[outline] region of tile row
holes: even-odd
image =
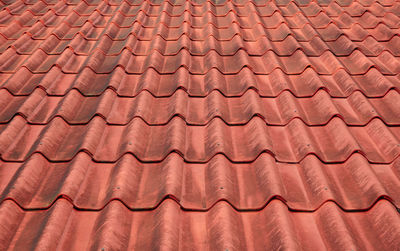
[[[377,17],[384,18],[384,22],[394,23],[394,20],[390,20],[387,15],[397,20],[400,15],[400,4],[388,7],[382,6],[376,2],[368,8],[363,7],[359,3],[355,3],[345,9],[334,3],[330,4],[327,9],[314,3],[304,7],[298,7],[294,2],[290,2],[288,6],[284,7],[271,2],[264,6],[260,7],[250,3],[242,6],[237,6],[230,2],[222,6],[213,6],[209,1],[202,6],[194,5],[187,1],[184,5],[175,6],[166,1],[161,5],[153,5],[146,1],[141,5],[131,6],[126,1],[116,8],[116,6],[109,6],[110,2],[103,2],[98,5],[90,6],[82,0],[78,6],[68,5],[64,2],[60,1],[54,6],[47,6],[44,2],[40,1],[31,6],[26,5],[21,2],[17,2],[4,8],[0,13],[0,23],[4,25],[14,20],[20,20],[23,15],[30,15],[32,19],[40,20],[48,25],[55,25],[47,20],[69,15],[64,21],[70,20],[74,15],[85,16],[97,15],[106,16],[110,16],[114,15],[118,12],[125,16],[135,16],[142,12],[148,16],[159,16],[163,13],[171,17],[180,16],[186,13],[190,16],[200,17],[209,14],[218,17],[223,17],[232,14],[241,17],[248,17],[254,15],[266,17],[271,16],[277,13],[285,17],[291,17],[296,15],[311,18],[309,21],[322,13],[324,18],[331,17],[337,17],[334,19],[345,20],[352,17],[358,18],[363,17],[360,22],[369,21],[364,19],[368,16],[373,19]],[[43,18],[34,18],[43,16]]]
[[[312,97],[306,98],[297,98],[289,92],[285,91],[275,98],[260,97],[256,91],[249,90],[240,97],[225,97],[218,91],[211,92],[207,97],[191,97],[184,91],[179,89],[171,97],[155,97],[147,91],[141,92],[137,97],[119,97],[115,91],[107,90],[100,96],[86,97],[76,90],[72,90],[65,96],[47,96],[46,92],[40,89],[36,90],[29,96],[14,96],[2,88],[0,92],[0,123],[8,123],[15,115],[21,115],[31,124],[46,124],[56,117],[60,117],[70,124],[86,124],[96,116],[103,117],[108,124],[119,125],[125,125],[135,118],[140,118],[150,125],[166,125],[173,117],[180,116],[188,125],[206,125],[216,118],[220,118],[229,125],[242,125],[247,123],[254,117],[260,117],[269,125],[286,125],[294,119],[298,118],[308,125],[326,125],[333,117],[339,117],[348,125],[365,125],[375,118],[380,118],[387,125],[400,125],[400,94],[395,90],[389,91],[383,98],[367,98],[360,92],[354,93],[347,98],[331,98],[327,92],[321,90]]]
[[[239,50],[243,50],[251,56],[261,56],[270,51],[280,56],[292,56],[296,51],[300,50],[307,56],[314,57],[321,56],[326,52],[331,52],[337,56],[349,56],[357,50],[366,56],[376,57],[385,52],[387,52],[395,56],[400,56],[400,36],[396,36],[385,42],[378,42],[373,37],[368,37],[363,41],[352,41],[346,36],[340,36],[337,40],[326,42],[317,37],[308,42],[297,41],[294,36],[290,35],[281,41],[271,41],[266,37],[261,37],[255,41],[244,41],[241,36],[235,35],[230,41],[226,40],[219,41],[213,36],[207,37],[203,40],[192,40],[185,34],[176,40],[165,40],[160,36],[156,35],[152,41],[143,41],[130,34],[125,40],[113,40],[109,37],[105,35],[100,37],[98,41],[85,39],[81,34],[77,34],[72,40],[63,40],[54,35],[50,35],[46,40],[37,40],[26,34],[15,40],[8,40],[4,39],[4,43],[0,48],[0,61],[3,53],[9,56],[13,54],[24,55],[33,55],[37,50],[41,50],[49,55],[60,55],[68,48],[72,49],[75,54],[88,56],[98,50],[105,55],[117,56],[125,50],[129,50],[133,55],[144,56],[149,55],[156,51],[165,56],[171,56],[176,55],[182,50],[187,50],[191,55],[198,56],[204,56],[213,51],[217,52],[220,56],[234,56]]]
[[[53,66],[57,66],[65,73],[79,73],[85,68],[89,68],[99,74],[112,73],[119,65],[129,74],[141,74],[152,68],[161,74],[174,74],[182,67],[187,69],[192,74],[207,74],[211,69],[216,69],[223,74],[237,74],[244,68],[249,68],[254,74],[270,74],[278,68],[286,74],[301,74],[308,68],[313,69],[319,75],[334,74],[340,70],[344,70],[351,75],[363,75],[373,68],[385,75],[398,75],[400,71],[400,62],[399,58],[386,51],[375,57],[368,57],[356,50],[348,56],[337,57],[329,51],[324,52],[321,56],[311,57],[306,56],[300,49],[289,56],[279,56],[272,51],[268,51],[261,56],[252,56],[243,50],[238,50],[233,56],[222,56],[212,49],[204,56],[191,55],[187,49],[182,49],[176,55],[166,56],[157,51],[152,51],[150,55],[142,56],[134,55],[130,50],[124,49],[119,55],[106,55],[99,50],[95,50],[88,56],[76,55],[72,49],[68,48],[60,55],[49,55],[41,50],[37,50],[31,55],[19,55],[13,50],[8,50],[0,56],[0,73],[14,73],[22,68],[26,68],[33,73],[48,73]]]
[[[203,28],[210,24],[214,26],[218,29],[229,29],[234,22],[242,29],[251,29],[256,25],[260,25],[266,29],[274,29],[278,27],[282,24],[287,24],[290,29],[299,29],[303,28],[307,25],[311,25],[314,29],[322,29],[327,28],[329,24],[335,24],[341,29],[349,29],[353,24],[357,24],[366,29],[376,28],[380,24],[384,24],[393,29],[400,28],[400,17],[392,13],[387,13],[382,17],[377,17],[369,12],[365,12],[361,17],[351,17],[349,14],[345,13],[337,17],[330,17],[322,11],[314,17],[309,17],[300,12],[291,16],[284,16],[279,12],[272,13],[271,16],[261,16],[256,13],[251,14],[247,16],[239,16],[233,12],[230,12],[224,16],[216,16],[211,12],[207,12],[200,16],[194,16],[189,12],[184,12],[178,16],[171,16],[166,12],[162,12],[158,15],[152,16],[148,15],[146,11],[140,10],[135,15],[127,16],[120,11],[116,11],[113,16],[104,16],[100,13],[96,11],[92,12],[89,16],[82,16],[75,12],[71,12],[66,16],[59,16],[53,11],[49,11],[42,16],[35,16],[31,11],[26,11],[21,15],[17,16],[5,11],[0,11],[0,31],[6,27],[17,23],[22,27],[32,27],[36,22],[40,22],[47,27],[55,27],[63,23],[71,27],[81,27],[87,22],[91,22],[95,27],[100,28],[105,27],[110,22],[121,28],[128,28],[132,26],[136,23],[145,28],[155,28],[161,23],[170,28],[179,28],[185,23],[194,28]]]
[[[179,117],[174,117],[167,125],[150,126],[139,118],[135,118],[126,125],[108,125],[103,118],[95,117],[87,125],[70,125],[58,116],[46,125],[30,125],[23,117],[17,116],[7,124],[0,124],[0,149],[1,159],[7,161],[23,161],[27,159],[34,153],[41,153],[48,159],[52,161],[67,161],[73,159],[77,153],[83,151],[89,153],[95,161],[105,162],[116,161],[124,154],[131,153],[140,160],[146,162],[154,162],[161,161],[173,152],[179,153],[187,162],[200,163],[207,162],[216,155],[223,154],[230,160],[234,162],[252,162],[262,153],[269,153],[281,162],[299,162],[308,155],[315,155],[326,163],[332,163],[343,162],[356,152],[362,153],[371,163],[390,163],[400,155],[400,127],[388,127],[379,119],[375,119],[365,126],[359,127],[349,127],[339,118],[333,118],[326,126],[308,126],[298,119],[293,120],[285,126],[268,126],[262,118],[255,117],[245,125],[230,126],[217,117],[205,126],[191,126]]]
[[[66,198],[77,208],[84,210],[100,210],[113,200],[119,200],[132,210],[150,210],[155,208],[167,198],[173,198],[184,210],[208,210],[220,201],[226,201],[238,210],[260,210],[273,199],[280,198],[291,210],[302,211],[314,211],[328,201],[333,201],[345,210],[366,210],[381,198],[389,199],[396,207],[400,205],[400,158],[389,164],[370,164],[361,154],[355,153],[344,164],[324,164],[313,155],[308,156],[298,164],[277,163],[270,154],[262,154],[253,162],[249,164],[238,163],[234,164],[221,155],[217,155],[205,164],[197,164],[185,163],[183,158],[174,152],[160,163],[142,163],[129,154],[124,155],[115,163],[95,163],[87,153],[79,153],[71,162],[52,163],[39,154],[34,154],[26,162],[0,162],[0,201],[12,200],[26,210],[48,208],[60,197]]]
[[[81,16],[86,16],[96,12],[104,16],[111,16],[119,7],[115,5],[110,5],[109,1],[100,1],[95,5],[90,5],[85,1],[80,1],[75,4],[71,4],[65,1],[55,1],[51,3],[47,3],[41,0],[39,1],[33,1],[29,4],[25,3],[22,1],[16,1],[13,3],[8,5],[1,10],[0,15],[5,15],[8,13],[13,16],[19,16],[23,15],[27,12],[29,12],[34,16],[42,16],[46,14],[50,11],[59,16],[67,16],[72,12],[77,14]],[[123,2],[121,6],[125,6],[124,8],[130,6],[127,2]],[[381,11],[385,9],[382,5]],[[373,9],[378,10],[376,7]]]
[[[214,0],[190,0],[189,2],[193,5],[203,5],[207,3],[211,3],[215,6],[223,6],[230,2],[237,6],[244,5],[249,3],[253,4],[257,6],[264,6],[273,3],[279,6],[286,6],[290,4],[294,4],[298,6],[309,6],[314,1],[308,0],[281,0],[277,1],[271,0],[235,0],[231,1],[227,0],[218,1]],[[350,7],[354,3],[358,3],[364,6],[369,6],[373,4],[373,3],[377,3],[383,6],[393,6],[398,2],[395,0],[317,0],[316,3],[321,6],[327,6],[332,3],[336,4],[343,7]],[[160,5],[164,3],[164,0],[111,0],[112,4],[118,2],[125,1],[132,5],[141,5],[145,2],[149,2],[153,5]],[[169,3],[173,5],[184,5],[186,1],[184,0],[165,0]],[[94,0],[93,2],[89,3],[90,0],[86,1],[92,6],[102,0]],[[80,1],[74,0],[78,2]]]
[[[262,97],[276,97],[287,90],[297,97],[311,97],[321,89],[327,91],[331,97],[348,97],[355,92],[360,91],[367,97],[383,97],[392,89],[400,91],[400,75],[393,76],[383,75],[377,70],[372,67],[365,75],[356,75],[350,76],[345,70],[340,70],[332,75],[318,75],[312,68],[308,68],[302,73],[298,75],[287,75],[279,68],[266,75],[254,74],[249,68],[243,68],[238,74],[224,75],[216,69],[212,69],[205,75],[191,75],[186,68],[181,67],[173,74],[161,75],[151,68],[147,70],[142,74],[127,74],[123,68],[118,67],[110,74],[97,74],[89,68],[84,68],[80,74],[64,74],[59,67],[53,67],[45,74],[34,74],[24,67],[14,73],[0,74],[0,89],[5,89],[14,95],[29,95],[37,88],[45,90],[48,95],[65,95],[73,89],[77,90],[85,96],[100,96],[108,89],[115,91],[119,96],[132,97],[139,95],[142,91],[147,91],[156,97],[165,97],[173,95],[177,90],[181,89],[187,92],[189,96],[200,97],[208,96],[212,91],[217,91],[228,97],[239,97],[252,88]]]
[[[43,22],[37,22],[31,27],[24,27],[20,23],[16,22],[6,27],[0,27],[0,36],[2,40],[16,40],[22,35],[27,34],[36,40],[44,40],[53,35],[62,40],[72,40],[77,34],[81,34],[86,40],[99,40],[102,35],[108,36],[113,40],[126,40],[129,35],[133,35],[139,40],[146,40],[151,41],[156,35],[160,36],[165,40],[177,40],[184,35],[190,36],[191,40],[204,40],[211,35],[217,40],[230,40],[237,35],[241,36],[244,41],[256,41],[263,37],[265,37],[272,41],[281,41],[291,35],[299,42],[308,42],[317,37],[327,42],[334,42],[341,36],[346,35],[350,40],[362,42],[367,38],[371,37],[378,41],[388,41],[399,34],[399,29],[391,29],[385,24],[379,23],[375,28],[366,29],[355,23],[351,25],[348,29],[340,29],[336,24],[330,23],[324,28],[315,28],[308,24],[301,28],[289,28],[288,24],[282,23],[275,28],[267,29],[260,24],[256,24],[250,29],[243,29],[236,23],[232,23],[229,28],[218,29],[214,24],[208,24],[201,28],[197,28],[191,27],[189,23],[184,22],[180,27],[168,27],[163,23],[154,28],[152,27],[144,27],[137,22],[129,27],[118,27],[114,22],[108,23],[106,27],[97,27],[91,22],[86,22],[80,27],[73,27],[68,24],[63,22],[59,25],[55,27],[47,27]]]
[[[287,248],[293,250],[351,249],[356,250],[394,250],[400,245],[399,214],[394,206],[385,200],[378,201],[370,210],[361,212],[345,212],[332,202],[328,202],[314,212],[290,212],[283,202],[274,199],[262,210],[254,212],[236,212],[228,203],[220,202],[207,212],[183,211],[174,201],[166,200],[157,209],[150,211],[130,211],[119,201],[111,201],[102,211],[77,211],[66,199],[60,199],[48,210],[24,211],[12,201],[5,201],[0,206],[0,217],[3,227],[0,232],[0,248],[5,249],[23,250],[28,248],[42,250],[148,250],[156,246],[162,246],[166,250],[258,250]]]
[[[352,10],[358,10],[363,8],[370,7],[377,4],[383,7],[389,7],[397,4],[397,0],[319,0],[315,1],[307,0],[281,0],[277,1],[269,0],[268,1],[262,0],[232,0],[234,1],[226,0],[221,1],[211,0],[134,0],[112,0],[105,2],[111,6],[118,6],[125,3],[131,6],[139,6],[148,4],[152,6],[160,6],[166,4],[174,6],[180,6],[188,4],[195,6],[202,6],[206,5],[211,7],[222,7],[226,5],[230,6],[232,5],[238,7],[250,4],[260,7],[275,5],[281,7],[286,7],[295,6],[304,7],[317,6],[324,8],[334,5],[340,7]],[[21,4],[28,5],[34,5],[39,2],[43,2],[47,5],[55,5],[60,1],[54,0],[1,0],[0,3],[9,6],[20,6]],[[62,2],[68,5],[76,5],[97,6],[103,2],[103,0],[63,0]]]
[[[42,16],[49,11],[51,11],[58,16],[67,16],[72,12],[82,16],[87,16],[97,12],[103,16],[112,16],[114,12],[118,11],[125,16],[135,16],[142,10],[149,16],[157,16],[164,12],[170,16],[179,16],[187,12],[194,16],[204,16],[207,12],[220,17],[228,15],[231,12],[239,16],[249,16],[255,14],[262,16],[271,16],[273,13],[278,12],[285,16],[292,16],[298,13],[303,13],[310,17],[315,16],[324,11],[331,16],[338,16],[338,11],[353,16],[360,16],[367,12],[371,13],[377,16],[381,16],[385,13],[390,13],[397,14],[397,4],[387,7],[375,3],[368,8],[362,7],[359,3],[355,3],[352,8],[343,9],[336,4],[332,4],[327,8],[323,8],[315,4],[312,4],[306,7],[298,7],[294,2],[290,2],[287,6],[278,6],[273,2],[268,2],[263,6],[257,6],[250,2],[243,5],[235,5],[231,0],[224,5],[215,6],[210,2],[206,2],[202,5],[193,5],[189,0],[180,5],[175,5],[165,0],[161,5],[155,5],[145,0],[141,5],[132,5],[124,0],[119,6],[111,5],[111,2],[102,2],[97,5],[90,5],[83,0],[77,5],[71,5],[61,0],[56,4],[47,4],[42,1],[39,1],[32,5],[25,4],[21,1],[18,1],[13,4],[9,5],[1,10],[0,15],[22,16],[25,12],[29,12],[36,16]]]

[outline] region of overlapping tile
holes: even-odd
[[[0,219],[4,227],[0,229],[0,249],[105,249],[148,249],[158,247],[165,249],[314,249],[394,250],[399,246],[399,199],[400,112],[399,108],[400,66],[400,3],[395,0],[281,0],[277,1],[245,0],[224,1],[204,0],[64,0],[0,0]]]
[[[211,50],[204,56],[191,55],[189,51],[185,49],[180,50],[176,55],[166,56],[157,51],[145,56],[134,55],[131,51],[125,49],[117,56],[108,56],[96,49],[89,57],[74,54],[73,50],[67,49],[60,55],[49,55],[40,49],[30,56],[17,54],[9,50],[0,57],[0,71],[7,73],[13,73],[22,68],[26,68],[33,73],[47,73],[53,67],[58,65],[65,74],[78,73],[87,67],[100,74],[111,74],[119,65],[129,74],[141,74],[152,68],[161,74],[172,74],[182,67],[187,68],[191,74],[206,74],[212,69],[217,69],[223,74],[237,74],[244,68],[249,68],[254,74],[269,74],[278,68],[286,74],[297,75],[303,73],[307,68],[311,68],[319,75],[334,74],[340,70],[344,70],[351,75],[363,75],[373,68],[378,69],[383,75],[397,75],[400,71],[400,60],[387,51],[376,57],[368,57],[357,50],[353,52],[348,56],[337,57],[329,51],[324,52],[321,56],[313,57],[308,57],[300,50],[295,51],[292,55],[279,57],[273,51],[268,51],[261,56],[252,56],[240,49],[233,56],[220,56],[216,51]]]
[[[183,158],[174,152],[160,163],[142,163],[129,154],[124,155],[115,163],[95,163],[87,153],[79,153],[71,162],[52,163],[39,154],[35,154],[24,163],[4,162],[0,163],[0,200],[12,199],[25,209],[39,209],[49,207],[59,197],[68,198],[74,206],[80,209],[100,210],[112,200],[119,200],[132,209],[154,209],[167,197],[174,198],[183,208],[193,210],[207,210],[223,199],[239,210],[257,210],[262,208],[272,199],[280,197],[291,210],[314,211],[327,201],[333,201],[346,210],[358,210],[370,208],[378,199],[389,198],[396,206],[400,206],[400,181],[398,177],[400,170],[400,158],[389,164],[371,164],[360,154],[353,154],[344,164],[324,164],[314,156],[308,156],[298,164],[278,163],[270,154],[261,154],[252,164],[232,163],[222,155],[218,155],[205,164],[186,164]]]
[[[308,155],[315,154],[324,162],[345,162],[354,152],[360,152],[372,163],[391,163],[400,153],[400,127],[387,127],[380,119],[375,119],[363,127],[349,127],[339,118],[333,118],[327,125],[309,127],[299,119],[294,119],[285,126],[268,126],[260,117],[255,117],[245,125],[235,126],[230,126],[218,118],[213,120],[205,126],[188,126],[183,119],[176,117],[170,120],[168,124],[157,126],[149,126],[140,118],[133,119],[125,126],[107,125],[103,118],[95,117],[88,125],[70,125],[60,118],[56,118],[46,125],[29,125],[24,118],[18,116],[6,125],[0,125],[0,149],[1,159],[9,161],[24,161],[32,154],[38,152],[42,154],[52,161],[62,161],[71,160],[79,151],[85,151],[91,154],[95,160],[108,162],[117,160],[126,153],[132,153],[142,161],[160,161],[164,159],[172,152],[176,152],[182,155],[187,162],[207,162],[217,154],[223,154],[233,162],[253,162],[261,153],[266,152],[276,157],[277,161],[290,162],[299,162]]]
[[[164,97],[173,95],[179,89],[185,90],[190,96],[205,97],[213,91],[221,92],[225,97],[237,97],[241,96],[250,89],[254,89],[263,97],[276,97],[287,90],[297,97],[311,97],[321,89],[325,90],[333,97],[348,97],[358,90],[368,97],[382,97],[392,89],[400,91],[400,80],[399,75],[393,76],[383,75],[377,69],[372,68],[364,75],[351,76],[345,70],[340,70],[332,75],[318,75],[313,69],[308,68],[298,75],[288,75],[278,68],[267,75],[254,74],[249,68],[244,68],[237,74],[225,75],[216,69],[212,69],[204,75],[191,75],[186,68],[181,67],[173,74],[161,75],[151,68],[147,69],[143,74],[127,74],[122,67],[118,67],[110,74],[97,74],[89,68],[84,68],[80,74],[64,74],[59,67],[52,67],[49,72],[41,74],[35,74],[23,67],[13,74],[0,74],[0,88],[8,90],[12,95],[29,95],[37,88],[43,89],[50,95],[65,95],[74,88],[86,96],[98,96],[108,89],[114,90],[119,96],[132,97],[139,95],[142,91],[147,91],[156,97]]]
[[[62,22],[56,27],[49,28],[42,22],[37,22],[31,27],[24,27],[18,23],[5,27],[1,27],[0,34],[8,39],[15,40],[25,33],[30,34],[36,39],[42,40],[51,35],[56,35],[59,39],[71,40],[75,35],[79,33],[89,40],[98,40],[101,32],[104,30],[104,34],[115,40],[125,40],[130,34],[141,40],[146,40],[151,41],[155,35],[159,35],[165,40],[176,40],[185,34],[189,34],[192,40],[203,40],[210,36],[214,37],[218,40],[230,40],[236,35],[240,35],[244,41],[256,41],[264,36],[273,41],[283,41],[288,35],[293,35],[298,41],[307,42],[316,37],[320,37],[324,41],[336,41],[340,36],[345,35],[355,41],[363,41],[369,36],[379,41],[387,41],[398,35],[399,29],[390,29],[387,25],[380,23],[376,27],[369,29],[365,29],[357,23],[352,24],[349,29],[341,29],[336,25],[331,23],[327,27],[315,29],[312,25],[307,23],[303,27],[290,29],[286,23],[282,23],[276,28],[266,29],[260,24],[256,24],[250,29],[243,29],[235,22],[231,24],[229,29],[227,28],[219,29],[211,24],[206,25],[202,28],[193,28],[187,23],[183,23],[181,27],[171,28],[162,23],[156,28],[148,27],[142,27],[139,23],[134,23],[132,27],[120,27],[111,21],[105,28],[97,27],[91,22],[86,22],[80,27],[72,27],[69,23]]]
[[[368,99],[360,92],[355,92],[347,98],[331,98],[328,93],[322,90],[307,98],[297,98],[289,92],[285,91],[275,98],[260,97],[257,92],[251,89],[239,97],[226,98],[220,92],[214,91],[205,97],[190,97],[185,91],[178,89],[171,97],[155,97],[148,91],[140,92],[135,98],[119,97],[115,91],[107,89],[101,96],[86,97],[76,90],[71,90],[66,96],[47,96],[46,92],[41,89],[36,89],[29,97],[23,96],[14,96],[5,90],[0,90],[0,123],[8,123],[15,115],[22,115],[29,122],[35,124],[47,124],[55,117],[61,117],[70,124],[83,124],[88,123],[96,116],[101,116],[108,124],[125,125],[135,118],[140,118],[150,125],[161,125],[166,124],[174,117],[179,116],[189,125],[206,125],[216,118],[220,118],[229,125],[248,123],[254,117],[260,117],[269,125],[285,125],[294,119],[298,118],[308,125],[322,125],[326,124],[335,117],[342,118],[347,125],[365,125],[375,118],[382,119],[387,125],[400,125],[400,94],[393,90],[388,92],[384,97],[375,99]]]
[[[1,47],[1,53],[6,54],[33,55],[37,50],[41,50],[50,55],[59,55],[69,48],[77,55],[90,55],[94,50],[98,50],[107,55],[116,56],[122,53],[124,49],[131,51],[133,55],[144,56],[150,55],[154,50],[165,56],[170,56],[177,55],[180,51],[185,49],[189,51],[191,55],[200,56],[205,56],[211,51],[215,51],[222,56],[233,56],[240,50],[244,50],[251,56],[262,56],[271,50],[279,56],[290,56],[298,51],[302,51],[307,56],[312,57],[321,56],[326,52],[330,51],[337,56],[349,56],[357,50],[369,57],[376,57],[385,52],[391,53],[394,56],[399,56],[400,38],[396,36],[385,42],[378,42],[373,37],[368,37],[362,41],[352,41],[346,36],[340,36],[336,41],[324,42],[318,37],[314,37],[310,42],[299,42],[291,35],[280,41],[271,41],[264,36],[255,41],[243,41],[239,35],[235,35],[230,41],[219,41],[211,36],[202,41],[196,40],[191,40],[189,36],[185,35],[181,36],[178,40],[165,40],[160,36],[155,36],[152,41],[138,40],[136,36],[130,35],[124,40],[113,40],[109,37],[104,35],[98,41],[88,40],[79,33],[71,40],[63,40],[54,35],[50,35],[46,40],[37,40],[26,34],[25,34],[17,40],[6,43]]]
[[[343,212],[333,202],[329,202],[313,213],[289,211],[282,201],[275,200],[258,212],[238,212],[225,202],[218,203],[208,212],[182,211],[174,201],[167,200],[154,211],[131,211],[118,201],[111,202],[102,211],[76,211],[70,202],[60,198],[50,209],[37,211],[24,211],[11,201],[3,202],[0,207],[0,218],[5,227],[1,231],[1,248],[6,249],[24,249],[28,248],[80,250],[85,249],[113,249],[117,250],[148,249],[155,247],[161,247],[172,250],[203,249],[241,250],[246,249],[257,250],[286,248],[299,250],[318,249],[373,249],[392,250],[398,248],[400,236],[399,227],[399,215],[395,207],[385,200],[380,201],[367,212]]]

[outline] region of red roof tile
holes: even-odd
[[[171,249],[252,250],[278,249],[309,250],[396,250],[400,245],[400,96],[400,2],[393,0],[235,0],[231,1],[199,0],[0,0],[0,222],[0,249],[73,250]]]
[[[323,161],[333,163],[346,161],[354,152],[361,152],[371,163],[389,163],[395,160],[400,154],[400,127],[388,127],[380,119],[375,119],[363,127],[349,127],[339,118],[332,119],[326,126],[308,126],[299,119],[295,119],[283,126],[269,126],[259,117],[254,118],[244,125],[232,126],[227,125],[222,119],[217,118],[212,120],[205,126],[194,126],[186,124],[184,120],[178,117],[171,119],[167,124],[150,126],[140,118],[135,118],[125,125],[108,125],[103,118],[96,116],[86,125],[71,125],[57,117],[45,125],[29,125],[24,118],[17,116],[7,124],[0,125],[0,152],[3,160],[10,161],[24,161],[34,153],[40,153],[52,161],[67,161],[73,159],[78,152],[84,151],[90,154],[94,160],[102,162],[115,162],[125,153],[131,153],[141,160],[147,162],[164,160],[171,152],[177,152],[188,162],[198,162],[203,163],[208,161],[217,154],[222,154],[234,162],[252,162],[263,152],[269,153],[282,162],[299,162],[308,155],[315,154]]]
[[[184,159],[175,153],[170,154],[166,159],[158,163],[142,163],[130,154],[125,154],[116,163],[105,163],[93,162],[87,153],[79,153],[72,161],[59,163],[50,162],[39,154],[34,154],[25,163],[9,162],[2,162],[0,190],[2,200],[11,199],[26,209],[37,209],[50,207],[60,196],[70,199],[74,206],[80,209],[101,209],[113,199],[121,200],[130,209],[155,209],[166,197],[172,197],[185,209],[206,211],[223,200],[239,210],[257,210],[262,208],[272,200],[281,198],[290,209],[300,211],[311,211],[316,210],[327,201],[333,201],[346,210],[369,209],[379,198],[388,197],[396,206],[400,206],[400,189],[397,176],[400,170],[400,162],[397,158],[392,164],[371,164],[360,154],[353,154],[344,164],[324,164],[313,155],[308,156],[297,164],[277,162],[270,154],[262,154],[252,163],[233,163],[221,154],[204,163],[185,163]]]
[[[301,119],[306,125],[326,125],[335,117],[339,117],[348,125],[365,125],[375,118],[381,119],[386,125],[398,125],[400,121],[400,96],[397,91],[391,90],[384,96],[378,99],[369,99],[359,92],[355,92],[346,98],[334,98],[324,91],[319,91],[311,97],[297,98],[288,91],[284,91],[275,98],[260,97],[252,88],[239,97],[226,98],[220,92],[214,91],[204,97],[191,97],[180,88],[170,96],[164,97],[155,97],[148,91],[140,92],[136,97],[120,97],[112,90],[108,89],[99,96],[85,96],[74,89],[64,96],[49,96],[42,89],[36,89],[28,96],[15,96],[4,90],[0,90],[0,122],[5,123],[10,122],[14,116],[21,115],[29,122],[35,124],[47,124],[55,117],[60,117],[70,124],[83,124],[88,123],[96,116],[102,116],[107,123],[115,125],[125,125],[135,118],[140,118],[150,125],[164,125],[177,116],[181,117],[188,125],[208,125],[213,119],[220,118],[227,124],[232,125],[245,124],[255,117],[260,117],[269,125],[286,125],[296,118]],[[91,110],[86,107],[93,107]]]
[[[13,201],[4,201],[0,207],[0,219],[4,227],[0,247],[19,250],[27,247],[40,250],[68,249],[79,250],[89,249],[98,250],[147,250],[155,247],[170,250],[186,249],[203,250],[211,249],[222,250],[287,249],[291,250],[330,249],[342,250],[347,248],[371,250],[375,249],[392,250],[397,248],[400,235],[399,228],[399,213],[393,205],[383,199],[366,212],[343,212],[334,202],[327,202],[314,213],[289,211],[283,202],[275,200],[262,209],[254,212],[238,212],[225,202],[218,203],[208,211],[204,212],[183,210],[174,202],[167,198],[156,210],[130,211],[121,201],[112,201],[100,211],[83,211],[74,209],[71,203],[64,199],[60,199],[47,210],[33,211],[22,210]]]

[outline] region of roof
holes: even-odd
[[[130,250],[134,249],[197,250],[397,250],[400,245],[400,2],[393,0],[333,0],[276,0],[272,1],[250,0],[225,1],[87,0],[0,0],[0,250]]]

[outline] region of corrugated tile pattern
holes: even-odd
[[[307,250],[314,249],[325,250],[353,248],[355,250],[372,250],[377,248],[383,250],[396,250],[398,246],[400,220],[396,208],[385,200],[379,202],[370,210],[363,212],[343,212],[334,202],[328,202],[314,213],[289,211],[283,202],[275,200],[260,210],[253,212],[238,212],[225,202],[220,202],[207,212],[189,211],[181,210],[177,204],[169,199],[163,202],[156,210],[142,211],[131,211],[118,201],[113,201],[100,211],[82,211],[74,209],[70,202],[60,198],[50,209],[38,211],[24,211],[11,201],[3,202],[0,207],[0,219],[4,228],[0,246],[3,250],[7,248],[18,250],[28,247],[38,250],[53,250],[59,248],[65,250],[148,250],[156,247],[171,250],[248,250],[276,250],[280,249],[297,250]]]
[[[398,250],[400,245],[400,2],[395,0],[224,0],[0,0],[0,223],[0,250],[143,250],[152,249],[175,250]]]
[[[339,118],[332,119],[326,126],[308,126],[298,119],[293,120],[285,126],[268,126],[259,116],[253,119],[245,125],[233,126],[228,125],[218,118],[213,120],[205,126],[194,126],[188,125],[178,116],[165,125],[148,126],[141,118],[135,118],[125,126],[109,125],[100,117],[96,117],[86,125],[70,125],[62,119],[57,117],[45,125],[34,125],[27,123],[24,118],[17,116],[8,124],[0,125],[0,153],[3,160],[8,161],[23,161],[27,159],[34,153],[40,153],[52,161],[65,161],[72,160],[77,153],[83,151],[91,155],[95,161],[108,162],[116,162],[124,153],[131,153],[144,162],[163,161],[171,152],[177,152],[188,162],[203,163],[208,161],[217,154],[222,154],[234,162],[252,162],[262,153],[266,152],[275,157],[278,161],[291,163],[300,161],[309,155],[317,155],[323,162],[333,163],[346,161],[353,153],[360,152],[372,163],[389,163],[395,160],[400,154],[400,126],[388,127],[380,119],[375,119],[363,127],[349,127]]]
[[[314,156],[309,156],[297,164],[279,163],[269,154],[262,154],[252,163],[232,163],[222,155],[218,155],[206,163],[187,164],[178,154],[173,153],[160,163],[142,163],[129,154],[124,155],[115,163],[94,163],[87,153],[79,153],[72,162],[52,163],[39,154],[35,154],[24,163],[8,162],[1,162],[1,200],[12,199],[23,208],[47,208],[60,196],[67,198],[79,209],[102,209],[110,200],[118,199],[131,209],[147,209],[156,208],[166,197],[173,197],[183,208],[194,210],[208,210],[219,201],[224,200],[239,210],[255,210],[264,207],[271,199],[284,198],[288,207],[295,210],[310,211],[315,210],[328,201],[333,201],[346,210],[368,209],[380,198],[389,198],[396,206],[400,206],[400,189],[398,177],[400,173],[400,161],[397,160],[390,164],[370,164],[361,154],[354,154],[344,164],[324,164]]]

